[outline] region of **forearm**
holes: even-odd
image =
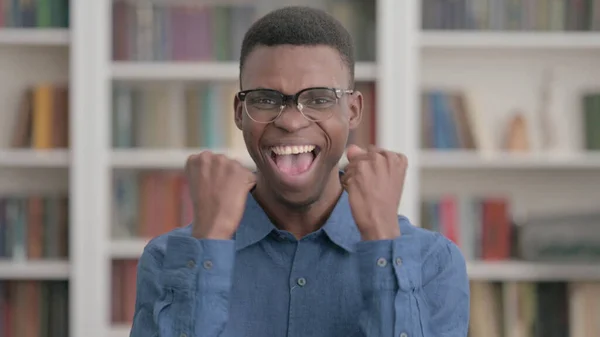
[[[408,251],[404,248],[413,246],[403,245],[402,242],[411,238],[401,236],[395,239],[364,241],[358,244],[359,264],[364,305],[360,323],[361,329],[364,337],[395,337],[405,333],[411,336],[421,336],[413,325],[415,321],[413,315],[416,304],[413,291],[415,283],[414,278],[419,276],[420,264],[418,251]]]
[[[426,242],[422,248],[420,243],[415,244],[415,236],[403,235],[393,240],[384,240],[359,243],[358,250],[364,305],[360,324],[363,337],[396,337],[400,336],[423,337],[466,337],[469,318],[469,286],[464,259],[455,245],[445,238],[439,236],[432,242]],[[408,240],[414,240],[410,245]]]
[[[162,265],[154,273],[139,274],[142,278],[138,283],[138,302],[131,337],[146,336],[175,337],[184,334],[190,337],[218,337],[229,319],[228,310],[235,251],[234,242],[229,240],[199,240],[191,237],[173,235],[168,238]]]

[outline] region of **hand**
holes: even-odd
[[[342,183],[348,194],[352,213],[363,240],[374,240],[393,239],[399,236],[400,232],[397,214],[403,188],[407,164],[407,160],[404,155],[371,147],[367,151],[355,145],[350,145],[347,150],[348,165],[342,178]]]
[[[230,240],[238,227],[244,211],[248,193],[256,183],[255,175],[240,163],[221,154],[216,154],[209,151],[204,151],[199,154],[190,156],[186,163],[185,170],[188,181],[194,216],[192,235],[197,238]]]

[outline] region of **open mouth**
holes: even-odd
[[[320,150],[316,145],[286,145],[282,146],[275,146],[270,148],[270,157],[278,171],[289,176],[296,176],[301,175],[309,171],[319,154]]]

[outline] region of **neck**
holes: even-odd
[[[321,228],[333,210],[343,190],[339,178],[339,172],[337,168],[332,171],[315,201],[307,205],[298,206],[290,203],[277,196],[274,192],[267,184],[259,172],[257,176],[257,183],[253,194],[256,200],[261,206],[277,228],[290,232],[298,239],[299,239]]]

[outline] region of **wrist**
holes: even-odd
[[[393,221],[389,220],[385,222],[377,223],[379,222],[371,222],[371,224],[362,226],[359,225],[362,241],[388,240],[392,240],[398,238],[401,234],[399,226],[397,219]]]
[[[233,237],[234,231],[230,230],[231,227],[227,226],[222,226],[223,222],[214,222],[220,224],[218,227],[214,226],[207,228],[205,226],[195,225],[199,222],[194,221],[194,226],[192,232],[192,236],[197,239],[220,240],[229,240]]]

